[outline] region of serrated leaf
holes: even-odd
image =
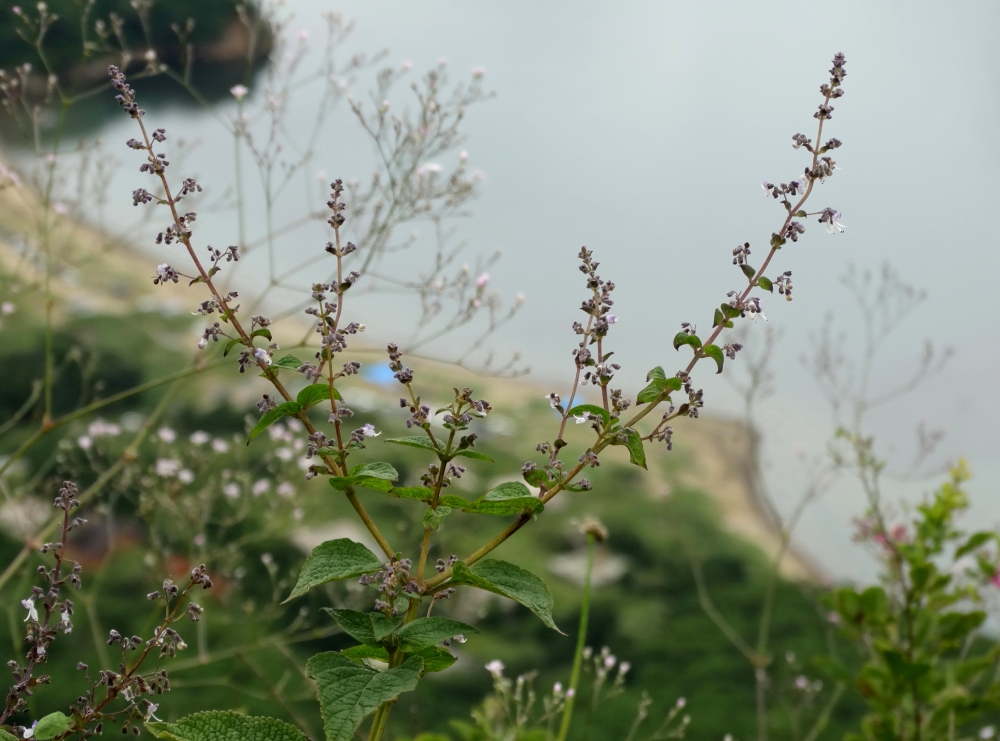
[[[771,280],[761,275],[756,284],[761,288],[770,292],[773,292],[773,284]]]
[[[297,370],[303,364],[301,360],[291,354],[287,354],[272,363],[272,368],[284,368],[293,370]]]
[[[722,373],[725,357],[723,351],[717,345],[711,344],[701,348],[704,355],[714,360],[718,367],[717,373]]]
[[[546,471],[539,469],[534,469],[524,473],[523,477],[528,484],[535,487],[539,487],[543,484],[547,484],[549,481],[549,477]]]
[[[328,383],[324,382],[312,384],[303,388],[297,395],[296,400],[303,409],[307,409],[311,406],[330,398],[330,387]],[[338,401],[343,401],[338,389],[333,388],[333,398]]]
[[[380,612],[371,612],[369,616],[374,636],[376,641],[381,642],[393,634],[398,625]]]
[[[626,438],[625,445],[629,452],[630,462],[645,469],[647,468],[645,454],[642,439],[638,432],[633,429],[629,428],[625,430]]]
[[[386,493],[390,492],[393,487],[391,481],[372,477],[365,477],[352,481],[354,485]]]
[[[363,545],[345,538],[325,541],[314,549],[304,564],[295,587],[285,602],[300,596],[313,587],[335,580],[356,577],[382,569],[382,561]]]
[[[414,653],[423,660],[423,673],[429,673],[442,671],[453,665],[457,659],[446,648],[433,646]],[[341,651],[342,654],[356,661],[370,659],[388,663],[389,655],[385,648],[378,646],[359,645]]]
[[[387,492],[394,497],[411,499],[419,501],[430,501],[434,493],[428,487],[394,487]]]
[[[300,730],[285,722],[277,719],[258,716],[249,716],[231,711],[208,711],[191,714],[174,723],[160,722],[146,722],[145,727],[154,737],[171,741],[306,741],[306,736]]]
[[[359,664],[338,652],[325,652],[312,657],[306,664],[307,675],[315,680],[327,741],[352,741],[355,733],[365,718],[376,710],[381,703],[391,701],[404,692],[412,690],[416,687],[423,667],[422,659],[413,655],[400,666],[380,672]]]
[[[242,338],[238,338],[228,341],[223,352],[224,357],[227,357],[230,352],[235,345],[242,342]]]
[[[462,622],[441,617],[418,618],[399,628],[396,633],[399,649],[406,653],[414,653],[460,634],[478,634],[479,630],[472,626]]]
[[[756,270],[747,264],[742,264],[740,267],[745,276],[749,279],[752,280],[756,272]]]
[[[424,436],[408,436],[408,437],[388,439],[384,440],[387,443],[419,448],[429,450],[438,454],[439,451],[428,437]]]
[[[425,512],[422,519],[422,527],[426,530],[437,530],[440,524],[447,516],[451,514],[452,510],[451,506],[439,505],[436,509],[429,507]]]
[[[675,350],[679,349],[682,345],[690,345],[697,349],[701,347],[701,341],[696,335],[683,332],[679,332],[675,337],[673,341],[673,346]]]
[[[0,741],[20,741],[16,737],[4,730],[0,729]]]
[[[463,457],[476,460],[480,460],[490,462],[496,462],[493,458],[485,454],[475,451],[467,449],[460,449],[452,453],[452,457]]]
[[[395,468],[388,463],[382,462],[373,463],[357,466],[350,471],[350,476],[354,478],[375,478],[390,481],[398,480],[399,475]]]
[[[664,369],[660,365],[648,371],[646,378],[647,382],[656,379],[664,379],[666,378]]]
[[[665,379],[654,378],[638,395],[636,399],[637,404],[649,403],[654,401],[665,391],[667,387]]]
[[[482,499],[472,502],[461,497],[453,495],[444,495],[439,498],[439,503],[468,513],[498,516],[509,516],[518,515],[527,510],[535,514],[544,510],[544,503],[534,496],[500,501],[486,501]]]
[[[605,426],[610,422],[610,413],[602,407],[591,404],[581,404],[570,409],[568,417],[578,417],[585,413],[589,413],[600,418]]]
[[[468,585],[503,596],[519,603],[531,610],[546,626],[561,633],[555,624],[552,616],[553,602],[550,592],[545,584],[540,578],[528,571],[512,564],[498,560],[484,560],[476,563],[471,569],[461,560],[453,566],[452,585]]]
[[[70,730],[72,719],[61,712],[57,711],[42,717],[37,723],[34,729],[33,738],[39,741],[47,741]]]
[[[251,333],[250,337],[262,336],[269,340],[273,340],[270,330],[263,328],[259,328]]]
[[[361,644],[378,645],[373,630],[370,614],[347,609],[331,608],[321,608],[324,612],[329,613],[345,632]]]
[[[288,416],[298,414],[301,410],[300,405],[296,402],[285,402],[266,412],[252,429],[248,435],[247,446],[251,441],[268,427],[282,418]]]
[[[500,501],[523,498],[531,498],[533,496],[529,489],[523,484],[519,482],[504,482],[499,484],[483,496],[481,500],[490,501]]]

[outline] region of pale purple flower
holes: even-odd
[[[240,497],[240,487],[234,482],[230,482],[222,487],[222,492],[227,498],[236,499]]]
[[[0,313],[6,315],[10,315],[16,311],[16,305],[9,301],[5,301],[2,303],[0,303]]]
[[[38,613],[33,599],[29,598],[21,601],[22,606],[29,612],[24,622],[31,621],[38,622]]]
[[[489,281],[490,277],[488,273],[484,273],[478,277],[476,281],[476,287],[480,289],[485,288]]]
[[[64,634],[71,634],[73,626],[72,625],[69,612],[64,609],[61,613],[60,620],[62,628]]]
[[[30,728],[26,727],[23,732],[23,738],[27,740],[28,739],[32,739],[34,735],[35,728],[38,722],[37,720],[32,723]],[[16,8],[14,11],[20,13],[20,8]]]
[[[839,211],[834,213],[826,224],[827,233],[843,233],[846,227],[841,222],[842,212]]]
[[[238,101],[242,101],[247,94],[249,93],[249,89],[245,86],[241,84],[238,84],[230,88],[230,92]]]
[[[361,430],[365,437],[378,437],[381,433],[376,431],[374,425],[370,423],[363,425]]]
[[[86,435],[83,435],[77,439],[77,443],[80,448],[84,450],[89,450],[92,446],[92,438]]]
[[[505,669],[505,665],[499,660],[495,659],[485,665],[485,669],[493,675],[495,679],[499,679],[502,675],[503,670]]]
[[[575,690],[574,688],[570,688],[566,690],[566,697],[567,699],[572,698],[575,696]]]
[[[606,669],[611,669],[615,664],[617,660],[614,655],[608,655],[603,659],[603,664]]]
[[[265,493],[270,489],[271,483],[268,479],[260,479],[253,484],[251,491],[254,497],[259,496]]]

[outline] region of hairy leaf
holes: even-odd
[[[534,469],[523,474],[525,481],[532,486],[538,487],[549,482],[549,478],[547,472],[541,469]]]
[[[294,589],[285,602],[300,596],[313,587],[335,580],[356,577],[379,570],[382,566],[380,559],[363,545],[345,538],[325,542],[315,548],[306,560]]]
[[[377,642],[382,642],[396,630],[397,625],[391,620],[383,614],[379,612],[371,612],[369,616],[374,636]]]
[[[330,608],[321,608],[325,612],[329,613],[346,633],[362,644],[377,645],[369,613],[365,613],[348,609]]]
[[[752,280],[756,272],[756,270],[747,264],[740,265],[742,271],[747,278]]]
[[[393,700],[401,693],[415,689],[421,673],[423,662],[419,657],[411,656],[400,666],[380,672],[358,663],[338,652],[325,652],[312,657],[306,664],[307,675],[316,681],[327,741],[351,741],[365,717],[374,712],[381,703]]]
[[[402,438],[385,439],[385,442],[388,443],[424,449],[429,450],[436,453],[439,452],[430,439],[426,436],[410,436]]]
[[[717,373],[722,373],[725,357],[721,348],[714,344],[708,344],[701,349],[704,355],[714,360],[718,367]]]
[[[464,584],[495,593],[520,603],[533,612],[548,627],[560,632],[552,617],[553,601],[547,586],[540,578],[528,571],[512,564],[498,560],[484,560],[476,563],[471,569],[460,560],[453,567],[452,585]]]
[[[418,618],[403,626],[397,631],[396,636],[400,650],[406,653],[413,653],[432,646],[461,634],[479,634],[478,630],[472,626],[462,622],[441,617]]]
[[[387,492],[391,495],[398,498],[403,498],[412,499],[420,501],[430,501],[434,493],[428,487],[393,487]]]
[[[423,673],[440,672],[455,664],[456,659],[446,648],[433,646],[414,653],[415,656],[420,657],[423,661]],[[389,655],[385,648],[378,646],[359,645],[341,651],[342,654],[356,661],[371,659],[387,663],[389,662]]]
[[[146,722],[145,727],[154,737],[171,741],[306,741],[306,737],[300,730],[285,722],[277,719],[257,716],[250,716],[230,711],[208,711],[191,714],[174,723],[160,722]]]
[[[272,368],[284,368],[294,370],[296,370],[303,365],[302,361],[296,357],[290,354],[286,354],[272,363]]]
[[[581,404],[572,408],[569,412],[569,417],[578,417],[584,413],[589,413],[600,418],[605,426],[610,422],[610,415],[608,411],[601,407],[590,404]]]
[[[684,332],[679,332],[675,337],[673,341],[673,346],[675,350],[679,349],[682,345],[691,345],[696,349],[700,348],[702,344],[700,339],[695,335]]]
[[[440,524],[447,516],[451,514],[452,510],[451,506],[439,505],[437,509],[428,507],[423,516],[422,521],[423,529],[436,530]]]
[[[647,468],[646,459],[643,444],[641,437],[637,431],[628,427],[625,431],[626,438],[625,445],[629,452],[630,462],[645,469]]]
[[[272,409],[265,413],[249,433],[248,437],[247,446],[257,436],[272,424],[286,416],[298,414],[302,408],[297,402],[285,402]]]
[[[647,382],[656,379],[664,379],[666,378],[664,369],[660,365],[648,371],[646,378]]]
[[[526,498],[533,496],[529,489],[523,484],[519,482],[504,482],[499,484],[481,498],[486,501],[502,501],[512,499]]]
[[[460,449],[452,453],[452,457],[463,457],[476,460],[480,460],[490,462],[495,462],[493,458],[485,454],[475,451],[467,449]]]
[[[39,741],[46,741],[64,733],[71,728],[71,718],[66,716],[62,712],[56,711],[41,718],[38,722],[34,729],[33,738]]]
[[[320,402],[330,398],[330,387],[328,383],[324,382],[320,382],[311,384],[303,388],[297,395],[296,400],[301,407],[306,409]],[[333,392],[333,398],[338,401],[342,400],[340,393],[334,387]]]

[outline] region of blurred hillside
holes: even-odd
[[[76,631],[54,648],[51,673],[70,672],[83,651],[92,667],[107,664],[103,639],[111,627],[128,634],[149,628],[144,595],[168,572],[178,576],[203,559],[218,583],[187,654],[163,666],[171,671],[173,689],[158,713],[166,719],[223,704],[284,717],[316,730],[316,707],[300,667],[307,655],[350,644],[317,609],[332,602],[363,609],[368,596],[343,583],[287,606],[280,605],[309,548],[330,537],[366,538],[347,505],[321,479],[305,482],[294,461],[269,452],[264,439],[248,448],[243,442],[265,382],[236,374],[234,360],[216,368],[221,345],[194,356],[203,321],[191,317],[199,286],[152,286],[152,260],[58,213],[43,214],[24,188],[0,191],[0,299],[13,309],[2,316],[0,358],[6,377],[0,393],[0,455],[9,455],[40,425],[37,389],[44,365],[45,296],[41,266],[24,236],[49,232],[56,382],[52,407],[55,416],[198,363],[204,370],[185,378],[138,454],[88,507],[91,526],[73,546],[86,571]],[[483,595],[461,594],[441,611],[490,629],[456,649],[458,664],[420,686],[421,708],[404,696],[394,721],[397,735],[448,728],[442,717],[464,718],[491,686],[483,663],[499,657],[513,674],[537,669],[540,688],[568,677],[582,576],[584,543],[575,525],[582,516],[597,516],[610,528],[610,539],[599,554],[589,643],[632,663],[627,692],[579,723],[593,726],[592,738],[612,738],[630,723],[641,691],[648,691],[663,712],[683,695],[693,718],[690,738],[748,737],[754,724],[753,671],[700,607],[691,564],[700,561],[716,608],[750,641],[776,541],[753,490],[754,435],[738,422],[708,417],[678,425],[674,452],[650,448],[648,474],[611,452],[592,476],[593,491],[559,496],[524,532],[496,553],[545,577],[555,597],[557,622],[570,638],[551,633],[523,610]],[[164,396],[166,386],[157,386],[60,427],[33,448],[1,480],[7,500],[0,510],[0,562],[8,563],[33,538],[40,521],[35,514],[64,477],[89,487],[124,454],[126,432],[138,430]],[[550,437],[554,417],[539,388],[526,381],[475,376],[452,366],[416,362],[416,388],[429,403],[445,402],[455,385],[470,385],[496,409],[479,429],[481,446],[497,463],[474,462],[455,485],[466,497],[515,478],[536,441]],[[773,623],[776,696],[801,704],[794,681],[798,675],[821,676],[810,660],[826,652],[831,630],[816,598],[818,573],[803,557],[784,559]],[[357,350],[365,368],[360,379],[341,388],[361,422],[372,422],[389,437],[405,434],[395,381],[386,384],[382,351]],[[367,491],[365,504],[404,554],[414,552],[421,536],[415,504]],[[467,553],[504,524],[456,513],[440,526],[447,548],[432,558]],[[18,651],[22,598],[35,576],[27,567],[5,583],[0,638]],[[386,459],[400,471],[403,485],[417,485],[423,462],[418,454],[374,439],[360,460]],[[836,738],[859,717],[860,699],[853,696],[837,706],[825,738]],[[282,351],[294,352],[306,325],[291,323],[274,328]],[[55,687],[32,698],[38,709],[56,708],[73,700]],[[161,474],[163,459],[191,471],[190,482]],[[123,433],[99,438],[91,426],[97,417]],[[777,737],[786,737],[790,721],[776,713],[773,723]],[[212,439],[214,452],[193,442],[198,434]]]

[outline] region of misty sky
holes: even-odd
[[[860,320],[838,278],[850,264],[876,272],[886,261],[908,282],[929,292],[928,299],[885,344],[873,385],[883,389],[912,370],[926,338],[955,349],[955,358],[931,384],[873,417],[872,429],[904,470],[913,454],[912,431],[918,419],[948,430],[939,458],[970,457],[977,516],[1000,520],[1000,465],[993,422],[1000,416],[996,379],[1000,348],[992,314],[1000,254],[995,247],[998,150],[998,4],[987,2],[676,2],[330,3],[326,0],[290,0],[296,17],[289,29],[316,28],[320,10],[338,9],[359,22],[349,50],[390,49],[387,64],[411,60],[416,74],[445,56],[455,77],[481,64],[497,97],[469,112],[469,165],[487,173],[473,216],[458,225],[473,257],[502,248],[505,258],[492,272],[492,284],[509,296],[524,292],[526,309],[492,344],[499,349],[520,348],[538,381],[564,393],[582,287],[574,257],[582,244],[596,251],[606,275],[619,285],[615,342],[626,388],[635,387],[654,364],[672,370],[685,362],[669,345],[682,320],[710,327],[712,310],[744,278],[731,263],[732,247],[749,240],[756,265],[784,211],[760,190],[761,180],[786,181],[801,172],[805,155],[790,148],[792,133],[814,136],[813,114],[834,51],[848,56],[846,89],[827,131],[845,142],[835,156],[842,171],[819,190],[810,206],[842,209],[847,233],[829,236],[813,219],[803,240],[778,254],[777,271],[794,270],[795,301],[767,300],[767,318],[785,332],[775,357],[779,390],[757,417],[767,441],[765,456],[775,494],[785,505],[793,502],[804,480],[794,449],[820,454],[832,424],[825,398],[799,361],[811,334],[831,312],[837,327],[856,337]],[[836,575],[868,574],[866,559],[850,541],[850,519],[865,506],[856,488],[845,483],[812,507],[801,524],[801,542]],[[231,145],[210,115],[166,111],[159,124],[203,143],[188,166],[206,187],[222,190],[231,171]],[[324,170],[332,176],[365,176],[372,156],[344,114],[323,141]],[[738,398],[724,381],[701,372],[709,410],[738,412]],[[208,218],[203,228],[212,242],[231,243],[229,223]],[[283,248],[300,258],[323,243],[298,240]],[[132,135],[123,119],[102,134],[111,142]],[[121,193],[136,176],[131,169],[117,188],[122,213],[133,207]],[[931,484],[897,488],[917,496]],[[372,311],[386,317],[392,305]]]

